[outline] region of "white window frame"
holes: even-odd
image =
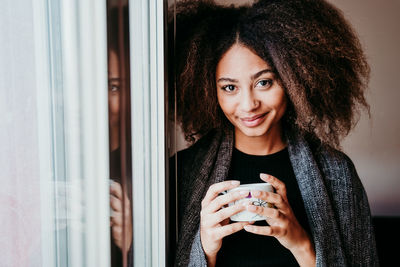
[[[165,111],[164,82],[164,0],[136,0],[129,3],[130,31],[131,92],[132,120],[132,167],[133,173],[132,177],[133,193],[133,250],[134,266],[166,266],[165,243],[165,141]]]

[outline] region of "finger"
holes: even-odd
[[[115,240],[120,240],[122,236],[123,232],[122,227],[120,226],[114,225],[112,228],[112,235]]]
[[[122,190],[122,188],[121,184],[112,180],[110,181],[112,181],[110,185],[110,194],[113,195],[118,198],[124,201],[125,202],[125,206],[127,206],[127,203],[130,204],[130,200],[128,197],[126,192]]]
[[[285,184],[274,176],[262,173],[260,173],[260,178],[264,181],[269,183],[275,188],[276,192],[277,193],[286,199],[287,199],[287,193]]]
[[[229,180],[227,181],[216,183],[210,186],[202,202],[202,208],[203,208],[209,205],[211,201],[215,199],[221,192],[234,188],[240,185],[240,182],[238,181],[233,180]]]
[[[285,211],[286,213],[287,208],[287,204],[285,199],[280,195],[276,193],[261,191],[251,191],[251,195],[256,198],[260,199],[266,202],[266,203],[262,203],[263,206],[268,206],[267,203],[269,204],[275,205],[278,209],[281,209]]]
[[[122,213],[120,212],[116,212],[114,216],[112,218],[111,216],[111,221],[112,221],[114,225],[118,225],[122,226],[123,222],[122,221]]]
[[[211,213],[215,212],[219,210],[224,206],[237,200],[242,199],[248,196],[250,191],[246,190],[239,190],[241,191],[227,193],[227,194],[216,197],[204,210],[209,213]]]
[[[246,209],[246,205],[242,204],[238,204],[225,208],[224,208],[217,212],[209,216],[209,218],[208,225],[206,222],[205,225],[210,226],[214,226],[218,224],[224,220],[234,215],[235,214],[240,212]]]
[[[122,199],[123,196],[122,191],[122,187],[120,183],[113,181],[112,182],[110,185],[110,194],[111,194],[120,199]]]
[[[227,236],[237,232],[243,229],[246,225],[249,225],[253,222],[236,222],[238,223],[227,224],[229,225],[222,226],[216,229],[217,234],[216,232],[218,238],[221,239]]]
[[[114,196],[112,195],[110,195],[110,205],[113,210],[118,212],[121,211],[122,211],[122,201]]]
[[[264,217],[269,218],[276,220],[284,219],[282,218],[284,217],[278,209],[271,208],[265,207],[256,206],[252,205],[248,205],[246,208],[247,210],[251,212],[256,213]]]
[[[280,227],[276,226],[259,226],[251,225],[247,225],[243,228],[248,232],[249,232],[260,235],[271,236],[278,237],[282,236],[286,234],[286,230]]]

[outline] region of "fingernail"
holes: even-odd
[[[237,185],[236,186],[240,184],[240,181],[231,181],[232,186],[233,185]]]
[[[255,196],[260,196],[261,194],[261,192],[259,191],[252,191],[252,195]]]
[[[260,173],[260,178],[268,179],[269,181],[269,175],[262,173]]]
[[[249,193],[249,191],[247,190],[243,190],[245,191],[240,191],[240,195],[248,195]]]

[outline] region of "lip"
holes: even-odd
[[[248,117],[240,118],[240,120],[244,126],[249,127],[255,127],[259,125],[263,122],[265,118],[268,113],[269,112],[253,116],[252,117]]]

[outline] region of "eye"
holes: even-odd
[[[261,80],[256,84],[262,87],[270,87],[273,83],[274,82],[270,79],[263,79],[265,80]]]
[[[115,84],[111,84],[110,86],[109,84],[109,90],[112,92],[118,92],[119,90],[119,86]]]
[[[221,88],[221,89],[227,92],[233,92],[235,90],[235,86],[233,85],[226,85],[222,87]]]

